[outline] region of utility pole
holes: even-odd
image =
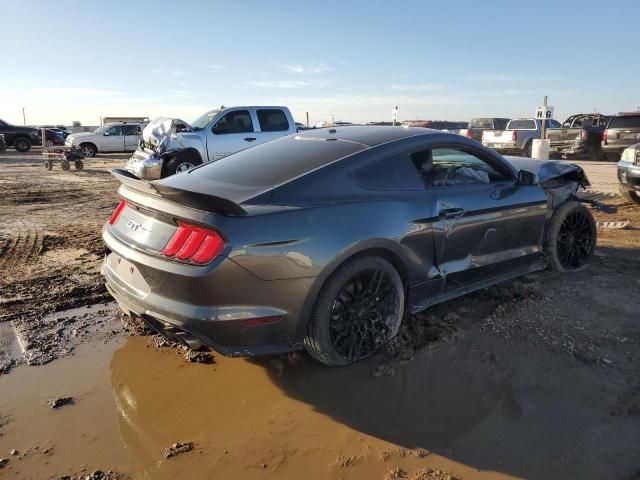
[[[306,112],[306,126],[309,127],[309,112]]]
[[[26,122],[25,107],[22,107],[23,119],[23,125],[26,126]]]

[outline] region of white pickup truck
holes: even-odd
[[[152,120],[144,129],[140,144],[124,168],[143,180],[152,180],[166,177],[187,170],[203,163],[217,160],[231,154],[262,143],[297,132],[297,127],[288,108],[279,106],[244,106],[240,107],[230,107],[212,110],[204,114],[190,124],[180,119],[160,118]]]

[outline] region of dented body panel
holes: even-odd
[[[542,251],[544,230],[553,210],[589,182],[579,167],[562,162],[546,162],[503,157],[465,137],[422,128],[350,127],[310,131],[279,139],[172,177],[147,183],[116,172],[122,183],[118,194],[128,202],[119,220],[102,231],[108,251],[102,268],[109,289],[126,312],[149,317],[194,336],[227,355],[248,355],[300,349],[315,301],[327,279],[344,262],[357,255],[381,255],[392,261],[408,289],[407,307],[414,313],[434,304],[545,267]],[[217,230],[225,239],[225,249],[208,265],[189,265],[163,257],[160,251],[181,222]],[[438,168],[431,157],[418,154],[439,149],[452,149],[472,155],[491,168],[492,181],[481,181],[486,175],[477,175],[476,182],[434,186],[427,179]],[[242,322],[260,317],[279,318],[273,323],[249,326]],[[534,175],[520,176],[520,170],[530,171]]]

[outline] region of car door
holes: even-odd
[[[547,210],[545,193],[538,185],[518,185],[514,171],[502,158],[473,147],[444,144],[431,149],[426,169],[423,173],[426,186],[428,201],[435,216],[433,225],[436,263],[445,280],[445,291],[450,291],[505,274],[536,261],[539,257],[543,231]]]
[[[207,133],[207,146],[208,160],[213,161],[250,147],[258,142],[258,137],[255,131],[251,114],[249,110],[245,109],[239,109],[230,111],[225,114],[210,127]]]
[[[289,134],[290,129],[291,127],[285,113],[282,109],[264,109],[258,108],[255,111],[258,122],[259,132],[257,132],[257,144],[264,143]]]
[[[106,130],[103,135],[102,141],[99,147],[101,152],[122,152],[124,149],[124,142],[125,140],[122,129],[122,125],[114,125]]]
[[[140,125],[124,125],[122,126],[124,137],[124,151],[135,151],[138,145],[141,133]]]

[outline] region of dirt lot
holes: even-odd
[[[441,305],[407,321],[395,345],[378,357],[349,368],[329,369],[313,363],[302,353],[272,358],[228,359],[215,354],[213,363],[189,362],[187,353],[124,329],[99,279],[100,229],[117,203],[116,186],[107,170],[122,163],[122,157],[103,157],[89,162],[83,172],[44,171],[37,156],[8,153],[0,157],[0,373],[0,414],[0,460],[0,478],[59,478],[63,475],[104,478],[441,479],[566,478],[639,480],[640,476],[640,295],[640,208],[619,202],[613,164],[583,162],[594,185],[589,195],[620,206],[614,216],[595,215],[601,220],[630,220],[627,229],[599,229],[598,249],[588,269],[568,276],[544,271]],[[65,404],[53,409],[47,401],[72,396]]]

